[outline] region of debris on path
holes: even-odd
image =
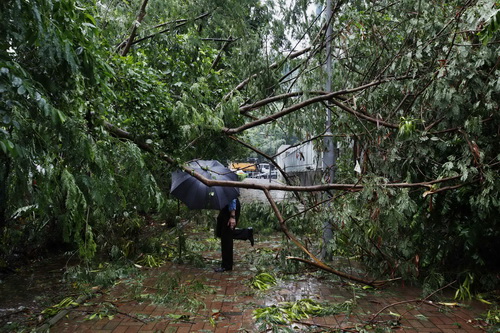
[[[273,328],[277,331],[328,332],[487,332],[487,327],[480,317],[486,310],[482,304],[473,302],[451,306],[430,302],[405,302],[421,298],[420,290],[399,285],[377,290],[345,282],[326,279],[323,275],[310,272],[298,275],[280,277],[266,291],[251,287],[252,280],[261,272],[243,259],[251,252],[266,251],[276,251],[276,244],[280,244],[280,235],[266,241],[260,240],[253,249],[246,241],[235,244],[236,266],[232,272],[217,273],[213,271],[219,259],[218,249],[203,255],[208,267],[199,268],[186,264],[168,263],[158,268],[150,269],[139,279],[124,279],[111,288],[70,311],[51,328],[49,332],[177,332],[266,332]]]

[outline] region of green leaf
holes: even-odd
[[[4,153],[5,155],[7,152],[7,148],[3,140],[1,141],[0,142],[0,147]]]
[[[57,112],[58,118],[60,123],[64,123],[66,121],[66,117],[62,111],[58,110],[55,112]]]

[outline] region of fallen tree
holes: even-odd
[[[140,4],[103,2],[83,8],[71,0],[66,7],[59,2],[42,1],[2,3],[0,27],[7,35],[0,42],[0,178],[2,251],[27,250],[26,244],[71,244],[81,257],[90,261],[105,243],[101,238],[132,213],[158,211],[167,200],[164,162],[173,167],[183,167],[185,160],[215,158],[223,160],[252,154],[277,165],[287,184],[263,186],[255,189],[292,191],[302,204],[309,193],[327,192],[332,197],[319,199],[331,203],[325,223],[340,227],[346,244],[378,274],[441,286],[446,280],[473,281],[488,289],[497,284],[498,260],[496,254],[500,233],[496,217],[499,207],[499,162],[498,73],[498,4],[484,1],[417,2],[406,0],[391,4],[337,1],[329,18],[303,7],[304,2],[291,2],[279,19],[262,3],[249,0],[214,8],[213,2],[144,2]],[[334,167],[335,179],[325,177],[312,186],[298,186],[277,162],[276,147],[262,148],[254,139],[270,134],[269,143],[285,143],[300,151],[301,143],[310,142],[318,153],[325,152],[324,138],[334,138],[339,158]],[[331,89],[325,88],[326,44],[331,43]],[[276,219],[286,228],[287,218],[275,211]],[[244,186],[236,183],[211,184],[223,186]],[[310,263],[322,265],[307,253]],[[325,125],[327,111],[333,120]],[[331,241],[341,247],[340,237]]]

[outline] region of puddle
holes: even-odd
[[[317,278],[308,276],[300,279],[301,280],[281,280],[278,285],[269,290],[266,295],[264,301],[265,307],[275,305],[281,302],[295,302],[304,299],[311,299],[315,300],[320,299],[326,290],[333,295],[338,295],[342,290],[339,286],[333,285],[325,290],[325,282],[319,281]]]

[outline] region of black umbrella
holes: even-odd
[[[210,187],[206,185],[186,171],[178,170],[172,173],[172,183],[170,193],[177,198],[186,204],[189,209],[215,209],[219,210],[223,208],[233,199],[239,196],[239,192],[238,188],[217,186]],[[199,160],[188,163],[188,166],[198,173],[209,179],[215,180],[238,181],[237,175],[219,162],[215,160]]]

